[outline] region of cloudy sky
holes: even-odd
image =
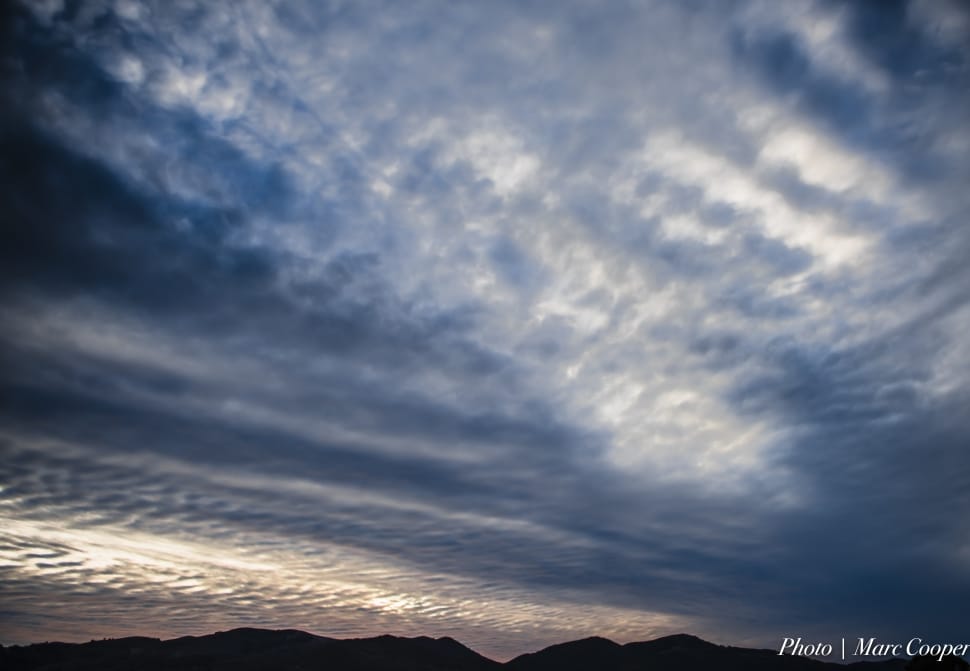
[[[448,634],[497,659],[593,633],[628,642],[684,630],[721,643],[777,646],[783,636],[964,639],[970,575],[970,13],[962,2],[712,1],[597,2],[33,1],[4,5],[0,126],[0,643],[197,634],[238,626],[293,627],[333,636]]]

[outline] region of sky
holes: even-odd
[[[836,2],[828,0],[466,2],[35,0],[2,4],[0,144],[0,643],[76,640],[139,634],[165,638],[244,626],[298,628],[329,636],[448,635],[497,660],[594,633],[625,642],[685,631],[719,643],[777,648],[783,638],[964,641],[970,578],[970,9],[958,0]]]

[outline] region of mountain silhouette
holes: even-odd
[[[906,660],[890,660],[875,662],[859,662],[848,665],[819,661],[801,657],[779,656],[776,650],[760,650],[716,645],[689,634],[679,634],[648,641],[621,645],[604,638],[590,638],[552,646],[538,652],[522,655],[504,665],[514,671],[660,671],[828,671],[851,669],[855,671],[904,671]]]
[[[30,670],[59,671],[156,671],[177,669],[187,671],[279,671],[321,669],[337,671],[486,671],[500,669],[501,665],[478,654],[451,638],[405,638],[386,635],[367,639],[332,639],[294,630],[277,631],[244,628],[198,637],[185,637],[164,641],[152,638],[134,637],[77,644],[50,643],[0,648],[0,667],[8,671]]]
[[[846,665],[798,657],[780,656],[774,651],[716,645],[686,633],[622,645],[604,638],[593,637],[556,645],[518,657],[504,664],[486,658],[451,638],[406,638],[387,635],[360,639],[334,639],[295,630],[268,630],[243,628],[199,637],[190,636],[167,640],[143,637],[131,637],[78,644],[48,643],[0,648],[0,668],[10,671],[154,671],[177,669],[187,671],[559,671],[857,671],[902,671],[926,668],[944,671],[969,669],[966,663],[956,658],[939,662],[919,659],[858,662]]]

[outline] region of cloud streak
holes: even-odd
[[[239,623],[307,628],[333,636],[393,632],[453,636],[500,659],[562,639],[596,633],[626,641],[683,630],[726,642],[772,645],[783,635],[953,635],[967,596],[968,389],[967,156],[968,15],[956,2],[767,4],[755,0],[724,5],[445,4],[317,3],[37,3],[4,9],[1,187],[5,204],[0,285],[3,638],[19,642],[69,636],[65,612],[85,622],[83,635],[196,633]]]

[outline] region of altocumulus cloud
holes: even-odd
[[[685,630],[723,642],[775,645],[782,635],[958,636],[970,593],[970,346],[970,193],[970,13],[958,2],[507,3],[121,2],[14,3],[3,10],[0,295],[0,473],[2,636],[5,642],[141,633],[165,636],[246,624],[308,628],[328,635],[449,634],[499,659],[569,637],[597,634],[628,640]]]

